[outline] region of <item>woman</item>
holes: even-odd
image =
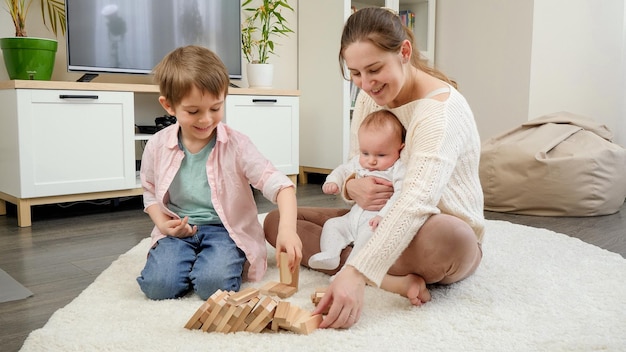
[[[396,14],[381,8],[366,8],[356,12],[347,20],[343,31],[339,56],[341,67],[346,66],[352,80],[362,91],[357,101],[352,119],[350,155],[355,155],[359,149],[356,133],[363,118],[371,112],[382,108],[392,111],[407,129],[406,143],[400,158],[406,166],[406,176],[399,196],[394,205],[380,223],[373,236],[358,253],[353,254],[334,278],[314,313],[329,310],[320,327],[347,328],[358,322],[363,307],[364,287],[369,284],[406,296],[413,305],[421,305],[431,299],[426,283],[451,284],[469,276],[477,269],[482,257],[480,245],[484,232],[483,197],[478,172],[480,141],[471,109],[464,98],[445,75],[425,64],[414,45],[412,32],[404,26]],[[343,188],[344,197],[368,210],[379,210],[394,192],[390,182],[371,177],[348,180]],[[345,214],[346,209],[299,208],[297,231],[303,242],[303,264],[319,250],[319,235],[326,219]],[[273,244],[278,228],[278,215],[275,211],[267,216],[265,224],[266,238]]]

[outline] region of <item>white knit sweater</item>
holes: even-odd
[[[420,99],[396,108],[387,109],[393,112],[407,129],[406,144],[401,154],[401,158],[406,167],[406,174],[400,195],[389,212],[383,219],[373,236],[361,251],[350,258],[346,264],[353,266],[362,273],[374,284],[379,286],[387,271],[408,245],[414,236],[431,214],[443,213],[453,215],[468,223],[475,232],[478,242],[482,241],[484,232],[483,195],[479,177],[480,139],[472,112],[464,97],[456,90],[450,86],[451,90],[447,100],[443,102],[432,99]],[[367,94],[361,92],[356,102],[351,125],[350,157],[359,151],[357,135],[358,128],[364,118],[371,112],[385,107],[378,106]]]

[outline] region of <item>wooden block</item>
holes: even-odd
[[[319,327],[323,319],[322,315],[320,314],[316,314],[298,322],[299,326],[299,333],[304,334],[308,334]]]
[[[297,288],[299,279],[299,266],[296,267],[293,273],[289,271],[289,260],[287,252],[281,252],[279,255],[280,263],[279,267],[280,277],[280,282]]]
[[[283,284],[282,283],[273,288],[271,292],[281,298],[286,298],[291,296],[297,292],[297,288],[289,285]]]
[[[253,287],[248,287],[240,291],[229,296],[227,302],[232,305],[238,305],[244,303],[248,301],[252,298],[257,296],[259,293],[259,289],[257,289]]]
[[[248,326],[245,331],[260,332],[268,323],[263,323],[268,316],[273,316],[277,303],[270,297],[266,297],[261,303],[257,305],[254,310],[255,314],[250,314],[255,316],[253,320],[247,324]],[[248,320],[246,318],[246,323]]]
[[[209,304],[210,308],[214,307],[217,303],[225,299],[229,294],[228,292],[220,290],[217,290],[214,294],[209,297],[206,302]]]
[[[297,291],[299,284],[299,277],[300,265],[299,265],[297,266],[296,266],[294,271],[295,272],[291,273],[291,282],[289,285],[297,289],[295,290]]]
[[[199,323],[200,322],[202,326],[207,320],[211,313],[213,309],[213,308],[217,306],[217,302],[221,300],[229,294],[226,292],[221,290],[217,290],[214,294],[207,299],[205,303],[207,303],[208,307],[206,308],[202,314],[199,319]]]
[[[228,324],[230,320],[238,306],[228,303],[228,299],[227,301],[228,308],[226,311],[219,321],[215,329],[216,332],[220,332],[225,333],[229,332],[231,326],[229,325]]]
[[[210,307],[200,316],[199,321],[202,325],[203,325],[206,320],[207,320],[210,315],[211,311],[211,309]]]
[[[220,313],[223,309],[227,309],[226,306],[226,301],[222,301],[217,304],[217,305],[212,311],[208,318],[206,319],[208,320],[203,323],[201,330],[205,332],[210,332],[215,331],[215,329],[220,320],[221,316]]]
[[[263,332],[265,329],[269,329],[273,320],[271,314],[265,318],[259,326],[254,332],[258,332],[256,333]]]
[[[300,308],[297,314],[293,319],[291,322],[290,328],[288,330],[301,334],[302,333],[302,323],[306,321],[311,317],[311,313],[308,311]]]
[[[216,326],[220,320],[216,321],[221,311],[226,305],[226,300],[228,296],[228,292],[223,292],[223,294],[218,295],[218,297],[213,300],[211,296],[208,300],[211,307],[211,312],[204,322],[201,329],[206,332],[209,331],[213,331]]]
[[[301,310],[299,307],[290,304],[289,311],[285,320],[284,323],[279,323],[279,327],[290,330],[292,326],[292,323],[295,323],[297,317]]]
[[[315,292],[312,294],[311,295],[311,300],[314,305],[317,306],[317,305],[321,300],[325,294],[327,288],[316,288]]]
[[[232,324],[230,331],[234,332],[239,331],[244,331],[248,325],[244,322],[247,317],[258,303],[261,299],[259,297],[255,297],[243,305],[243,310],[239,314],[234,324]]]
[[[203,324],[200,322],[200,318],[205,311],[209,308],[209,304],[205,301],[196,311],[185,325],[185,328],[190,329],[196,329]],[[200,326],[196,327],[195,326],[199,325]]]
[[[280,328],[279,324],[284,323],[286,320],[288,313],[289,313],[290,303],[286,301],[280,301],[277,305],[272,322],[271,330],[276,331]]]
[[[271,290],[276,286],[280,284],[279,282],[271,281],[270,281],[260,288],[259,290],[261,294],[267,295],[271,294]]]
[[[202,326],[202,322],[198,321],[190,328],[192,330],[201,329]]]
[[[234,332],[236,322],[242,313],[246,306],[248,302],[235,306],[236,308],[227,323],[228,329],[228,331],[223,331],[226,332]]]

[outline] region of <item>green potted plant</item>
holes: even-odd
[[[248,63],[247,67],[247,76],[249,86],[255,88],[271,88],[273,75],[273,65],[267,62],[271,53],[276,55],[274,51],[275,45],[273,38],[277,36],[287,36],[294,31],[287,26],[287,22],[280,11],[284,9],[294,11],[292,7],[288,4],[287,0],[261,0],[259,7],[247,7],[253,0],[247,0],[242,3],[242,8],[248,15],[244,20],[242,24],[242,51]]]
[[[52,74],[58,42],[53,39],[27,37],[26,27],[28,11],[34,0],[4,0],[6,8],[12,19],[15,29],[15,37],[0,38],[0,43],[6,68],[10,79],[26,79],[49,80]],[[66,29],[65,5],[63,0],[37,0],[40,4],[43,24],[57,37],[60,30],[64,36]]]

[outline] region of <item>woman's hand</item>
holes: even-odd
[[[350,180],[346,184],[347,195],[359,205],[362,209],[373,211],[378,211],[383,208],[386,203],[393,194],[393,182],[381,178],[369,176]]]
[[[320,328],[349,328],[359,320],[364,300],[364,293],[366,281],[364,276],[352,266],[345,266],[335,277],[322,298],[313,312],[313,314],[320,314],[326,310],[329,305],[328,313],[320,325]]]

